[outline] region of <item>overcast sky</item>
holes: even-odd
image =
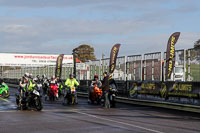
[[[193,47],[194,42],[200,39],[200,0],[0,0],[0,52],[11,52],[34,53],[57,53],[72,54],[72,49],[82,44],[88,44],[94,47],[96,56],[100,58],[103,52],[107,58],[114,43],[122,43],[119,54],[121,56],[126,55],[143,54],[147,52],[156,52],[160,51],[164,52],[170,35],[174,32],[182,32],[176,45],[176,49],[191,48]]]

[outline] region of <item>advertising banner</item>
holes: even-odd
[[[170,37],[168,41],[166,55],[166,77],[165,75],[166,79],[165,77],[166,80],[171,78],[171,74],[173,70],[175,62],[175,45],[180,35],[180,32],[176,32],[174,33],[170,36]]]
[[[120,44],[117,44],[113,46],[110,54],[110,62],[109,69],[109,73],[113,73],[116,66],[116,61],[120,46]]]
[[[52,65],[56,65],[56,61],[59,55],[53,54],[27,54],[11,53],[0,53],[0,66],[39,66]],[[73,62],[73,56],[71,55],[64,55],[63,60],[63,65],[68,64],[72,64]]]
[[[147,95],[156,95],[160,97],[160,98],[177,97],[194,98],[200,99],[200,88],[199,90],[200,83],[198,82],[177,82],[171,81],[165,82],[157,81],[147,81],[139,82],[141,81],[136,81],[134,82],[133,82],[130,89],[129,90],[129,96],[132,97],[137,97],[137,95],[141,94],[146,96]]]
[[[57,76],[60,80],[61,79],[62,71],[62,63],[64,55],[65,54],[62,54],[58,56],[56,63],[55,76],[57,79]]]

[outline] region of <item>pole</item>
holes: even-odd
[[[73,54],[72,52],[73,56],[73,58],[74,62],[73,60],[74,66],[73,74],[76,79],[76,56],[75,49],[73,49]]]

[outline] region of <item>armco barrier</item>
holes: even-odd
[[[181,110],[195,112],[200,112],[200,83],[198,82],[170,82],[148,81],[139,82],[135,81],[116,81],[118,85],[119,89],[119,94],[117,98],[118,103],[119,102],[136,104],[148,106],[152,106],[168,108]],[[80,87],[78,88],[79,96],[82,96],[87,97],[87,92],[91,82],[90,80],[81,80],[80,83]],[[17,84],[19,80],[9,79],[4,79],[5,82],[13,84]]]
[[[129,96],[130,98],[141,99],[151,100],[162,101],[172,102],[181,103],[187,104],[200,105],[200,82],[175,82],[171,81],[167,82],[155,81],[146,81],[140,82],[134,81],[136,82],[131,82],[131,84],[129,88]]]
[[[154,101],[146,100],[136,99],[121,97],[116,97],[116,101],[122,103],[130,104],[139,105],[150,106],[155,107],[159,107],[163,108],[172,109],[178,110],[191,112],[200,113],[200,106],[191,105],[183,104],[174,103],[166,102],[158,101]],[[86,98],[88,97],[88,93],[78,92],[78,96],[82,97],[86,97]]]

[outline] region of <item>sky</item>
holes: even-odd
[[[170,36],[173,32],[182,32],[176,45],[176,49],[183,49],[192,48],[194,44],[200,37],[200,0],[0,0],[0,52],[34,53],[67,54],[71,54],[73,49],[82,44],[88,44],[95,48],[95,54],[97,58],[101,58],[102,53],[105,57],[109,57],[112,46],[117,43],[122,44],[118,55],[121,56],[134,55],[155,52],[164,52],[167,47],[167,43]]]

